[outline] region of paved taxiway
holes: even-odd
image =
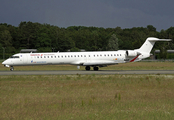
[[[73,75],[80,74],[85,75],[89,74],[87,75],[94,74],[103,75],[118,74],[174,74],[174,70],[107,70],[91,71],[85,71],[74,70],[70,71],[0,71],[0,75]]]

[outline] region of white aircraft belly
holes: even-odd
[[[103,61],[97,62],[98,61],[94,62],[86,62],[82,64],[85,66],[92,66],[105,65],[110,65],[117,64],[117,62],[113,61]]]

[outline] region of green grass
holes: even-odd
[[[37,119],[68,119],[83,120],[96,119],[100,120],[131,119],[145,119],[143,120],[152,119],[170,119],[174,119],[174,93],[173,95],[174,87],[174,75],[97,75],[93,74],[91,75],[47,75],[17,76],[0,76],[0,119],[24,119],[28,120]],[[131,63],[121,64],[100,68],[102,70],[174,70],[174,62],[137,62],[135,63]],[[66,65],[50,65],[46,66],[16,66],[15,70],[77,70],[76,66]],[[6,68],[2,65],[0,65],[0,71],[5,70],[9,70],[9,68]],[[80,70],[84,70],[86,68],[82,67]]]
[[[99,68],[99,70],[150,70],[148,69],[153,70],[174,70],[174,62],[137,62],[133,63],[127,63],[123,64],[113,65],[107,67]],[[76,66],[70,65],[42,65],[40,66],[14,66],[14,69],[17,70],[21,71],[26,70],[78,70]],[[9,68],[7,68],[2,65],[0,65],[0,71],[2,70],[9,71]],[[81,66],[79,70],[85,70],[85,67],[83,66]]]
[[[71,120],[69,119],[80,120],[87,120],[91,119],[106,120],[113,120],[117,119],[119,120],[123,119],[128,120],[132,119],[141,120],[139,119],[146,120],[156,119],[165,120],[170,120],[174,119],[174,93],[173,95],[174,87],[174,75],[98,75],[92,74],[94,75],[45,75],[23,76],[0,76],[0,119],[24,119],[29,120],[40,119]]]

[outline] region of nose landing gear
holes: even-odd
[[[13,65],[12,67],[11,65],[10,71],[13,71],[14,69]]]

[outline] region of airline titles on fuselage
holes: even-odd
[[[56,54],[54,54],[30,54],[30,56],[52,56]]]

